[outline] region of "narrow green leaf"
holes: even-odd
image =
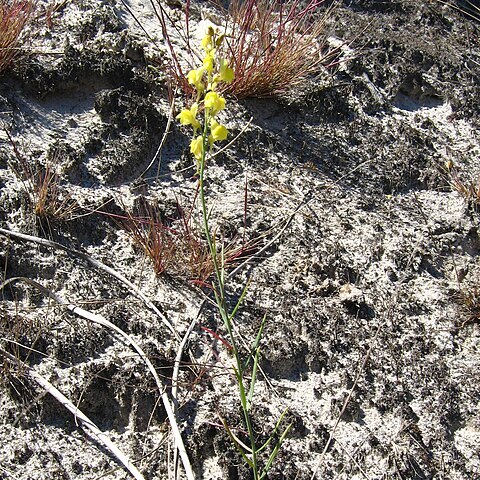
[[[292,425],[293,424],[289,424],[284,431],[281,436],[270,455],[268,460],[260,475],[259,480],[262,480],[268,473],[273,463],[286,436]]]
[[[265,443],[258,449],[257,450],[257,454],[258,454],[262,451],[270,444],[273,439],[274,436],[279,429],[280,425],[284,418],[288,410],[289,409],[285,409],[278,419],[274,428],[274,429]]]
[[[237,379],[242,407],[245,413],[248,413],[248,403],[247,396],[245,392],[245,387],[243,381],[243,372],[234,367],[235,372]]]
[[[253,350],[259,349],[258,348],[260,343],[264,328],[266,322],[267,314],[265,313],[263,318],[258,332],[253,346],[252,349]]]
[[[254,389],[256,381],[257,374],[258,368],[258,364],[260,349],[260,347],[257,347],[255,354],[251,380],[250,385],[249,391],[247,399],[247,408],[249,411],[251,407],[254,394]]]
[[[241,304],[242,304],[247,292],[247,290],[250,284],[251,280],[249,278],[243,289],[239,299],[238,300],[233,310],[230,315],[230,320],[234,320],[233,319],[236,315]]]
[[[235,446],[237,450],[250,467],[251,468],[253,468],[253,463],[248,457],[239,443],[236,437],[230,429],[228,425],[225,420],[221,417],[220,417],[223,424],[227,432],[227,433]]]
[[[213,204],[212,206],[209,211],[208,211],[206,216],[208,221],[210,221],[211,216],[213,212]]]
[[[244,371],[249,365],[252,358],[255,360],[255,356],[260,343],[264,328],[266,321],[267,315],[266,312],[263,318],[258,332],[254,342],[252,345],[250,352],[255,352],[254,354],[251,353],[246,359],[243,366]]]
[[[225,256],[224,249],[222,246],[221,251],[221,258],[220,277],[222,285],[225,285]]]

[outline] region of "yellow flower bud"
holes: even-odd
[[[201,44],[204,49],[204,50],[208,52],[212,47],[212,37],[208,34],[204,36],[201,42]]]
[[[201,127],[200,122],[196,118],[198,110],[198,104],[194,103],[190,109],[185,109],[181,112],[176,117],[182,125],[192,125],[195,131]]]
[[[209,26],[206,33],[201,42],[201,44],[204,49],[207,53],[213,49],[215,45],[214,44],[215,31],[214,30],[212,26]]]
[[[210,115],[214,116],[220,111],[224,109],[226,104],[225,99],[212,90],[205,95],[204,102],[206,108],[210,110]]]
[[[219,60],[219,76],[221,80],[227,83],[231,83],[234,79],[235,75],[233,69],[228,66],[228,64],[227,60],[223,58]]]
[[[215,43],[216,47],[219,47],[222,43],[225,37],[225,34],[222,34],[217,37],[219,38],[217,38]]]
[[[194,155],[197,160],[201,160],[203,153],[203,137],[200,135],[193,139],[190,144],[190,152]]]

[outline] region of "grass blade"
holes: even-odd
[[[235,447],[247,464],[252,468],[253,468],[253,464],[251,460],[250,460],[241,446],[235,435],[233,433],[226,422],[222,417],[221,420],[231,440],[235,446]]]
[[[285,409],[277,421],[277,422],[274,429],[271,434],[267,440],[257,451],[257,453],[259,453],[265,449],[271,442],[272,441],[274,436],[279,429],[280,425],[288,410],[289,409]]]
[[[250,354],[246,359],[244,364],[243,366],[243,370],[245,370],[248,366],[253,357],[255,361],[255,357],[257,354],[257,350],[259,347],[260,342],[263,332],[266,320],[266,313],[263,318],[258,332],[254,342],[251,348],[250,347],[250,352],[255,352],[255,355]]]
[[[265,466],[262,471],[260,476],[260,480],[264,479],[268,473],[268,472],[276,457],[282,444],[292,425],[293,424],[289,424],[284,431],[279,439],[270,455],[266,465]]]
[[[247,399],[247,407],[249,411],[252,404],[254,392],[255,385],[257,377],[258,369],[258,365],[260,350],[260,343],[264,328],[267,316],[265,312],[258,332],[253,346],[253,350],[255,351],[251,382],[250,383],[249,393]]]
[[[249,392],[247,398],[247,410],[250,410],[252,403],[254,392],[254,390],[258,368],[258,363],[260,348],[258,347],[255,352],[253,368],[251,381],[250,383]]]
[[[242,304],[247,292],[247,290],[250,284],[250,279],[248,279],[236,304],[234,308],[230,314],[229,319],[230,321],[234,319],[238,311],[241,304]]]

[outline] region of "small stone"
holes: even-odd
[[[364,302],[364,295],[362,291],[353,284],[348,283],[340,287],[339,294],[340,301],[343,303],[355,304],[359,304]]]

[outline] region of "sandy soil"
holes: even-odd
[[[259,440],[265,440],[283,410],[292,427],[269,474],[269,479],[480,479],[479,219],[478,204],[458,192],[458,185],[478,185],[480,174],[480,20],[439,2],[354,0],[341,3],[328,22],[329,42],[351,42],[339,66],[283,96],[263,99],[230,100],[223,118],[237,140],[208,164],[207,190],[213,220],[224,243],[247,248],[240,268],[227,282],[232,304],[248,279],[250,283],[236,326],[246,345],[251,345],[263,315],[267,315],[253,415]],[[169,53],[150,2],[110,0],[82,0],[61,5],[48,24],[42,16],[34,26],[29,48],[37,52],[0,76],[0,265],[5,279],[22,277],[1,290],[0,346],[52,383],[133,460],[146,479],[174,478],[171,428],[158,389],[140,357],[113,331],[73,314],[32,283],[37,282],[62,299],[118,326],[140,344],[153,364],[171,399],[173,367],[180,340],[193,322],[177,379],[178,425],[197,479],[251,479],[220,421],[224,418],[244,439],[244,428],[224,328],[209,301],[208,279],[197,264],[192,266],[184,243],[159,276],[131,236],[124,217],[139,215],[147,201],[171,228],[179,230],[196,197],[197,178],[188,150],[189,134],[174,122],[169,126],[169,92],[162,64]],[[80,422],[28,375],[5,359],[0,380],[0,479],[131,479],[117,459],[81,428]],[[48,166],[60,175],[58,211],[43,218],[36,215],[31,173]],[[219,13],[202,1],[191,4],[191,35],[202,20],[218,20]],[[178,25],[183,25],[182,2],[171,1],[167,10]],[[129,286],[87,259],[86,255],[113,269],[134,285]],[[195,238],[200,238],[200,217],[195,203],[190,227]],[[170,31],[175,48],[189,61],[174,30]],[[177,92],[177,111],[185,99]],[[32,237],[57,242],[42,245]]]

